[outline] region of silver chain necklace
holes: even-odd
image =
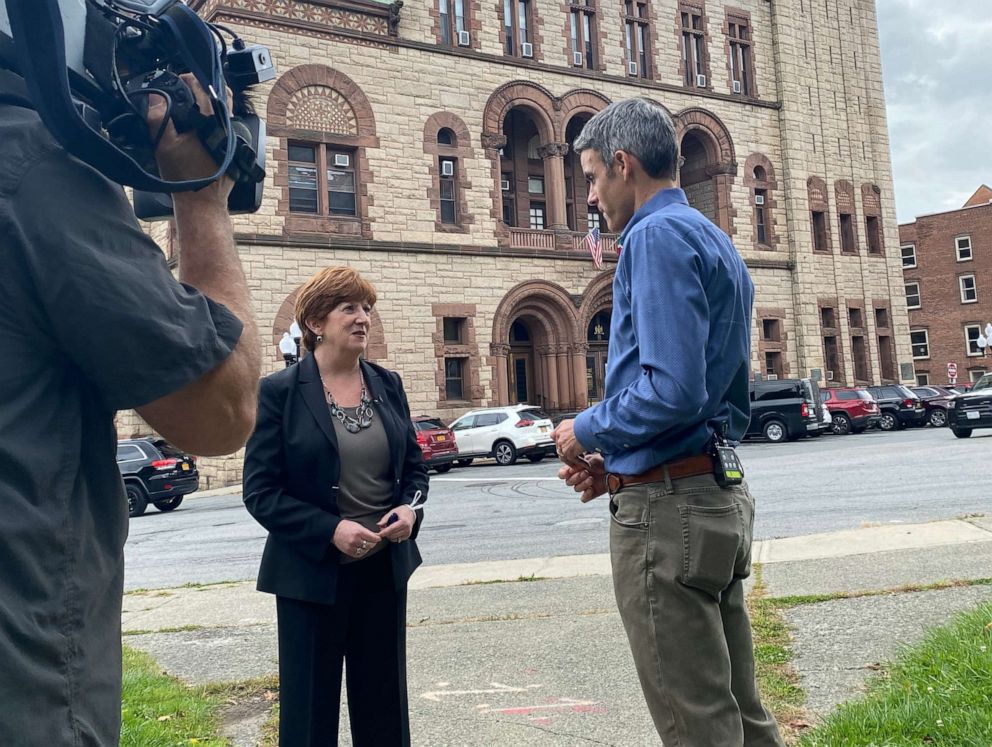
[[[337,404],[329,388],[321,375],[321,381],[324,388],[326,397],[331,413],[345,428],[349,433],[357,433],[361,430],[370,427],[373,421],[374,411],[371,401],[368,396],[366,386],[363,378],[359,405],[354,416],[348,414]]]

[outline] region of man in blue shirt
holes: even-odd
[[[683,191],[675,187],[677,149],[674,125],[664,109],[642,98],[612,104],[589,121],[574,144],[589,184],[589,204],[598,208],[622,248],[615,274],[605,400],[558,426],[554,435],[564,466],[559,475],[587,501],[609,491],[611,517],[610,543],[615,593],[645,697],[664,744],[683,747],[782,747],[775,721],[762,706],[755,684],[753,646],[741,581],[749,575],[754,506],[745,484],[720,486],[715,475],[714,442],[740,440],[750,416],[748,385],[753,285],[744,264],[727,235],[689,204]]]

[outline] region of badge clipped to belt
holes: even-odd
[[[710,453],[714,458],[714,476],[718,486],[725,487],[743,484],[744,479],[744,472],[742,464],[733,446],[729,444],[722,433],[716,432],[711,443]]]

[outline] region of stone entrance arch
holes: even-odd
[[[509,291],[498,306],[494,319],[491,353],[491,362],[493,366],[494,396],[496,403],[501,405],[515,403],[525,391],[530,402],[555,411],[580,409],[587,404],[585,393],[585,345],[579,341],[576,308],[571,296],[562,287],[547,281],[536,280],[522,283]],[[526,388],[520,387],[519,377],[522,371],[527,378]]]
[[[729,235],[734,235],[733,220],[736,214],[731,205],[731,187],[737,171],[737,165],[733,143],[728,130],[719,118],[707,111],[699,108],[690,108],[679,113],[675,120],[681,163],[679,171],[679,184],[686,193],[689,203],[702,212]]]

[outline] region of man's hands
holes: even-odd
[[[556,442],[558,456],[565,463],[575,468],[583,467],[585,463],[579,458],[587,451],[574,434],[574,419],[567,419],[561,421],[552,434],[552,439]]]
[[[588,502],[607,492],[606,475],[604,460],[600,454],[589,454],[578,468],[567,464],[559,470],[558,477],[566,482],[575,492],[579,493],[581,502]]]
[[[354,521],[343,519],[338,524],[332,540],[335,547],[344,554],[354,558],[360,558],[380,541],[380,536]]]
[[[175,181],[209,177],[217,171],[219,166],[203,145],[196,132],[192,130],[179,134],[170,119],[166,126],[156,153],[156,158],[162,178]],[[167,102],[162,96],[151,94],[149,98],[147,120],[152,137],[157,136],[167,112]],[[205,92],[192,74],[187,73],[179,76],[192,92],[200,112],[206,116],[212,116],[213,108],[209,95]],[[233,187],[233,181],[225,175],[216,182],[203,190],[178,194],[194,196],[204,192],[223,200],[225,207],[230,192]],[[232,96],[228,90],[228,107],[230,112]]]

